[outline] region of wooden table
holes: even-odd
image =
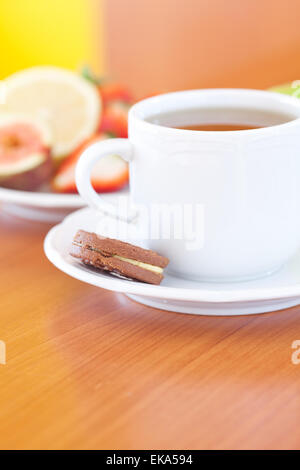
[[[191,449],[300,448],[300,367],[291,363],[291,343],[300,337],[300,308],[296,307],[276,313],[244,317],[206,317],[176,314],[145,307],[131,301],[124,296],[86,285],[68,277],[54,268],[44,256],[42,245],[48,226],[25,222],[0,213],[0,256],[1,264],[0,339],[6,342],[8,363],[0,366],[0,448],[86,449]]]

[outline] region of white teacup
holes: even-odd
[[[144,100],[134,105],[129,112],[129,139],[111,139],[94,144],[85,151],[79,160],[76,171],[76,181],[80,195],[89,205],[103,211],[112,211],[92,188],[90,181],[90,172],[99,159],[112,153],[120,155],[130,163],[130,190],[132,203],[137,206],[139,224],[148,227],[148,247],[170,258],[169,270],[178,276],[209,281],[226,281],[250,279],[266,275],[278,269],[297,251],[300,241],[300,99],[264,91],[236,89],[212,89],[177,92],[158,96]],[[284,124],[241,131],[196,131],[171,128],[149,122],[152,115],[201,107],[247,109],[289,114],[292,119]],[[164,212],[163,223],[153,208],[161,206],[171,212],[178,207],[177,222]],[[194,230],[185,230],[189,224],[194,224]],[[166,236],[166,218],[169,232]],[[191,240],[191,232],[197,237]]]

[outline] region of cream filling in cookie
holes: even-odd
[[[116,255],[111,256],[114,257],[122,261],[124,261],[142,268],[153,272],[159,274],[160,274],[163,272],[163,268],[146,263],[123,257]]]
[[[134,265],[153,272],[157,274],[162,274],[163,272],[163,268],[153,265],[135,260],[117,255],[108,255],[104,253],[99,250],[96,250],[90,246],[86,248],[96,252],[97,252],[107,257],[113,257],[125,262],[127,262]],[[75,242],[74,245],[76,245],[80,247],[82,247],[82,245],[78,243]]]

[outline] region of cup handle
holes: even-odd
[[[124,219],[127,221],[131,221],[137,214],[130,211],[127,217],[121,216],[118,213],[116,205],[107,203],[103,199],[93,188],[91,182],[91,174],[95,165],[100,159],[112,154],[119,155],[127,162],[131,162],[133,153],[131,144],[128,139],[122,138],[114,138],[94,143],[83,152],[76,166],[75,177],[77,188],[79,193],[85,202],[90,206],[107,214]]]

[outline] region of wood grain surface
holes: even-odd
[[[0,339],[7,345],[7,363],[0,366],[0,448],[5,449],[274,449],[300,448],[300,367],[291,363],[291,343],[300,337],[300,307],[274,313],[244,317],[210,317],[176,314],[145,307],[131,301],[124,296],[86,285],[68,277],[54,268],[43,255],[43,238],[50,227],[15,219],[0,212]]]

